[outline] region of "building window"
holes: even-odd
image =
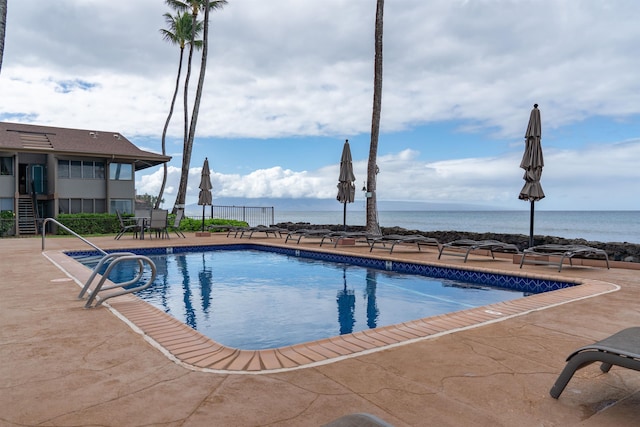
[[[10,198],[0,198],[0,211],[5,211],[5,210],[9,211],[13,211],[14,209],[14,199]]]
[[[75,179],[81,179],[82,177],[82,162],[80,161],[71,161],[70,172],[70,178]]]
[[[58,203],[59,207],[59,213],[63,214],[67,214],[70,213],[69,205],[70,205],[69,199],[64,199],[60,198]]]
[[[59,201],[59,213],[67,214],[90,213],[106,213],[106,203],[105,199],[93,199],[61,198]]]
[[[111,180],[133,180],[133,171],[132,164],[120,163],[110,163],[110,172],[109,176]]]
[[[86,179],[104,179],[105,175],[104,173],[105,169],[104,162],[84,161],[58,160],[58,177],[61,178]]]
[[[82,199],[82,212],[85,213],[94,213],[94,203],[93,199]]]
[[[100,179],[104,180],[105,176],[105,166],[103,162],[94,162],[94,178],[96,179]]]
[[[93,179],[94,177],[94,171],[93,162],[82,162],[82,177],[86,179]]]
[[[128,199],[111,199],[110,204],[110,212],[114,214],[117,210],[122,213],[133,214],[132,200]]]
[[[75,214],[82,213],[82,199],[73,198],[71,199],[70,200],[71,204],[70,205],[70,212],[68,213]]]
[[[94,205],[95,213],[107,213],[106,204],[106,200],[104,199],[94,199]]]
[[[61,178],[69,178],[70,174],[69,172],[70,168],[70,162],[67,160],[59,160],[58,163],[58,177]]]
[[[11,157],[0,157],[0,175],[13,175],[13,158]]]

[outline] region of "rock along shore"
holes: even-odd
[[[521,234],[483,233],[448,231],[432,231],[410,230],[399,227],[381,227],[382,234],[397,234],[401,235],[418,234],[428,237],[432,237],[443,243],[461,239],[484,240],[495,240],[516,245],[521,250],[528,248],[529,236]],[[574,245],[585,245],[605,250],[611,261],[640,262],[640,244],[624,242],[606,242],[590,241],[583,239],[568,239],[560,237],[535,235],[534,239],[535,245],[551,244]],[[274,225],[291,231],[299,229],[329,229],[333,231],[340,231],[344,229],[343,225],[320,225],[301,222],[296,223],[287,222]],[[347,226],[347,231],[365,231],[365,226]]]

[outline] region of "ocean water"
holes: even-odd
[[[640,211],[535,211],[534,222],[534,234],[554,236],[573,239],[580,238],[590,241],[609,242],[626,242],[640,244]],[[385,227],[396,226],[411,230],[430,231],[465,231],[482,233],[486,232],[529,235],[530,211],[382,211],[378,213],[380,226]],[[343,224],[343,211],[281,211],[275,210],[275,223],[286,222],[307,222],[313,224]],[[350,211],[347,206],[347,225],[357,226],[366,224],[365,212],[361,210]]]

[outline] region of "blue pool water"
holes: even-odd
[[[144,251],[156,264],[158,272],[154,285],[136,295],[225,346],[243,349],[263,349],[280,347],[407,321],[518,298],[524,295],[571,285],[544,281],[533,283],[531,279],[501,276],[500,284],[511,288],[489,286],[497,278],[492,275],[406,263],[393,263],[365,258],[314,253],[310,251],[280,250],[271,251],[257,250],[249,245],[242,245],[242,251],[233,245],[222,250],[186,251],[182,248],[171,248],[160,255]],[[131,269],[124,265],[116,270],[112,280],[123,281],[129,278]],[[427,277],[422,274],[432,274],[440,278]]]

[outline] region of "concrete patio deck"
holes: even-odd
[[[564,268],[560,274],[551,266],[527,266],[523,269],[530,274],[614,283],[621,290],[531,312],[505,320],[334,362],[286,372],[256,374],[214,373],[190,369],[171,360],[107,308],[85,310],[76,298],[80,287],[41,254],[41,238],[0,239],[0,425],[203,426],[320,426],[348,413],[368,412],[396,426],[513,426],[635,426],[640,418],[640,373],[616,367],[604,375],[595,364],[577,372],[558,401],[547,394],[564,365],[565,358],[573,349],[603,338],[626,327],[640,325],[640,278],[639,270],[582,267]],[[127,236],[116,242],[112,237],[88,238],[102,249],[115,248],[208,244],[234,241],[224,234],[202,237],[187,234],[187,239],[137,241]],[[463,265],[462,259],[437,261],[437,252],[395,249],[392,258],[457,266]],[[472,256],[466,265],[505,272],[520,270],[511,260]],[[46,250],[86,249],[87,245],[75,238],[47,238]],[[324,250],[369,254],[366,246],[344,246],[335,249],[322,246]],[[265,244],[283,244],[284,240],[271,237],[250,239]],[[299,243],[299,248],[318,249],[318,243]]]

